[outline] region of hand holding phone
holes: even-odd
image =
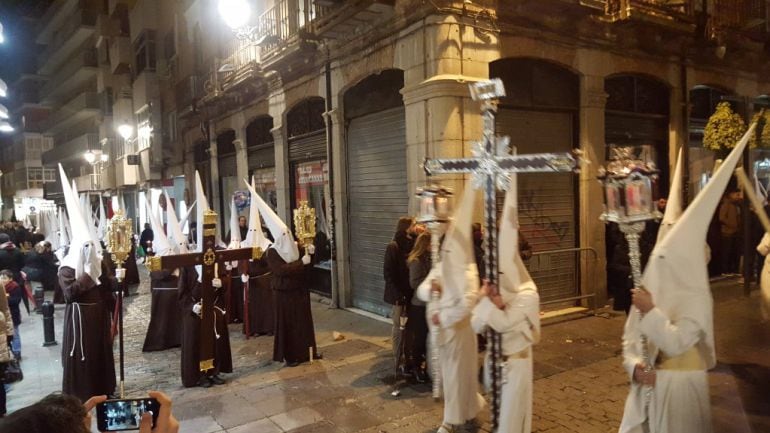
[[[142,419],[145,414],[151,415],[150,429],[155,428],[161,408],[160,403],[157,398],[150,397],[148,398],[126,399],[107,400],[96,405],[97,427],[99,431],[105,432],[135,430],[139,430]]]

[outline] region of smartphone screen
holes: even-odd
[[[152,427],[155,427],[156,422],[159,411],[159,404],[157,400],[153,398],[140,398],[138,399],[129,399],[109,400],[99,404],[96,407],[97,426],[99,430],[104,432],[113,431],[138,430],[142,416],[146,411],[152,414]]]

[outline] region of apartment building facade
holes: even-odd
[[[499,104],[497,127],[521,153],[579,150],[592,162],[578,174],[522,175],[519,179],[521,228],[536,252],[529,265],[546,301],[593,293],[602,301],[605,297],[605,228],[599,221],[603,199],[595,172],[608,156],[608,145],[632,147],[660,166],[664,194],[680,147],[688,150],[690,195],[697,191],[701,174],[708,171],[714,156],[701,148],[702,126],[723,95],[755,98],[768,93],[767,4],[762,1],[551,0],[541,1],[472,0],[273,0],[253,2],[247,39],[241,39],[222,21],[216,0],[151,1],[111,0],[99,3],[92,40],[97,59],[96,83],[56,92],[55,103],[62,106],[89,91],[98,96],[111,89],[111,111],[94,113],[94,130],[111,154],[100,190],[123,195],[131,213],[141,220],[140,196],[156,197],[165,188],[179,209],[192,203],[194,171],[200,172],[211,204],[226,223],[233,192],[245,189],[241,181],[254,175],[259,191],[287,222],[301,200],[316,208],[319,252],[314,271],[314,289],[329,294],[337,304],[384,315],[390,310],[382,301],[382,255],[399,216],[417,212],[415,188],[436,181],[462,192],[463,176],[438,176],[428,180],[420,164],[426,158],[468,156],[482,132],[479,107],[467,90],[470,82],[491,77],[502,78],[508,95]],[[55,138],[52,156],[77,122],[65,128],[49,120],[43,133]],[[118,124],[131,124],[135,132],[128,141],[115,134]]]

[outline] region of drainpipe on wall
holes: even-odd
[[[326,95],[325,99],[326,135],[326,150],[329,193],[328,213],[329,231],[328,237],[330,244],[331,266],[330,274],[331,292],[331,308],[339,308],[339,293],[338,289],[336,243],[335,216],[333,154],[333,140],[332,101],[331,70],[330,61],[325,62],[325,85]]]

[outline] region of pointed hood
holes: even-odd
[[[475,287],[468,287],[469,280],[467,273],[470,266],[478,273],[475,261],[472,233],[472,218],[476,195],[476,191],[473,187],[472,182],[466,182],[466,188],[459,206],[456,210],[444,239],[441,249],[441,258],[440,265],[443,290],[442,303],[446,299],[461,299],[469,291],[474,291],[478,289],[478,276],[472,279],[475,283]]]
[[[298,260],[300,256],[297,245],[288,227],[280,218],[250,186],[249,188],[252,193],[251,198],[256,201],[259,212],[264,220],[274,239],[272,246],[285,262],[289,263]]]
[[[88,274],[90,278],[99,284],[99,278],[101,275],[101,258],[98,254],[88,228],[79,201],[68,180],[61,164],[59,164],[59,169],[66,206],[70,216],[71,230],[73,235],[68,253],[61,261],[60,266],[64,266],[69,267],[75,270],[75,277],[78,278],[84,274]]]
[[[70,234],[70,226],[68,218],[66,214],[66,208],[60,208],[58,213],[59,225],[59,247],[65,247],[69,245],[71,237]]]
[[[236,249],[241,247],[241,243],[240,228],[238,223],[239,217],[236,206],[235,201],[235,197],[231,198],[230,222],[230,243],[227,247],[231,249]]]
[[[250,186],[244,179],[244,182],[249,190],[251,195],[249,212],[248,229],[247,236],[243,243],[244,246],[253,247],[260,247],[265,252],[270,245],[270,241],[263,235],[258,207],[258,198],[261,198],[256,191],[255,184],[255,179],[252,175],[252,183]]]
[[[668,198],[664,215],[660,225],[657,237],[657,243],[661,242],[680,217],[683,211],[682,196],[682,181],[683,161],[682,148],[678,154],[677,162]]]
[[[499,249],[499,286],[501,294],[505,297],[529,291],[534,292],[533,296],[537,296],[537,287],[525,266],[519,251],[519,234],[517,177],[515,173],[510,175],[510,186],[506,193],[503,211],[499,229],[498,244],[503,247]],[[540,320],[538,304],[535,299],[532,308],[525,312],[530,324],[530,333],[527,337],[536,344],[540,339]]]
[[[713,319],[713,301],[710,289],[706,257],[702,252],[705,248],[707,231],[712,218],[743,151],[753,134],[756,124],[754,123],[724,161],[718,170],[661,241],[654,247],[643,275],[642,282],[645,288],[651,292],[655,305],[659,308],[674,322],[687,318],[699,324],[704,336],[699,340],[697,348],[709,369],[716,365],[714,346]],[[628,320],[635,320],[632,315]]]
[[[153,237],[152,246],[154,251],[157,256],[162,256],[169,255],[174,253],[172,246],[168,238],[164,232],[163,227],[156,214],[153,210],[149,198],[145,196],[146,205],[153,233]]]
[[[104,206],[104,201],[103,197],[99,194],[99,220],[97,228],[97,233],[98,239],[105,239],[107,228],[108,222]]]
[[[103,238],[98,237],[96,227],[90,202],[90,196],[87,192],[83,194],[80,194],[80,204],[87,230],[94,244],[99,255],[102,255],[102,246],[100,240]],[[78,193],[76,185],[73,179],[72,184],[73,197],[78,197]]]
[[[179,225],[181,229],[185,229],[184,228],[188,221],[190,215],[191,215],[192,211],[197,203],[197,201],[193,201],[193,203],[181,214],[181,218],[179,218]]]
[[[178,221],[171,201],[167,194],[164,192],[166,203],[167,227],[169,241],[174,251],[178,254],[185,254],[189,252],[187,236],[183,234],[181,227]]]
[[[203,220],[204,212],[210,209],[207,199],[205,195],[199,173],[196,169],[195,176],[195,186],[197,207],[196,208],[196,251],[198,252],[202,251],[203,243]],[[198,269],[199,273],[200,275],[200,269]]]

